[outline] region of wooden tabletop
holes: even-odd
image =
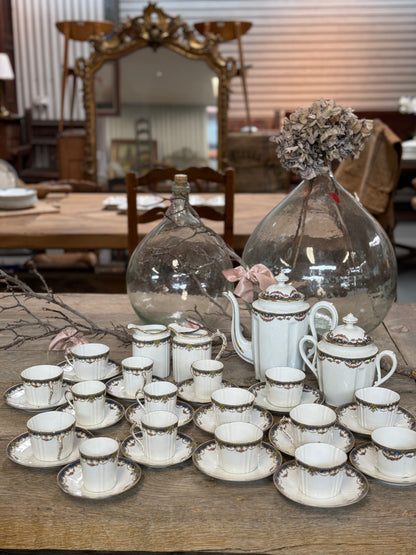
[[[75,249],[127,249],[127,216],[114,210],[103,210],[103,201],[109,197],[109,193],[76,193],[62,194],[54,193],[37,203],[38,209],[37,213],[17,214],[12,217],[0,218],[0,248],[17,248],[40,249],[54,248]],[[234,249],[241,249],[256,226],[267,213],[286,196],[282,193],[264,194],[235,194],[235,220],[234,224],[235,242]],[[223,222],[206,221],[207,225],[221,234],[223,230]],[[139,225],[139,235],[148,233],[158,222]],[[59,207],[59,211],[42,213],[41,207],[45,205]]]
[[[209,477],[197,469],[190,460],[175,466],[157,469],[142,466],[142,478],[136,486],[119,496],[104,500],[91,500],[75,498],[63,492],[56,483],[57,469],[38,469],[21,466],[6,457],[6,447],[11,440],[26,431],[26,422],[32,413],[12,408],[3,401],[0,406],[1,471],[0,476],[0,550],[40,551],[48,550],[97,551],[156,553],[174,552],[189,553],[226,553],[309,554],[313,553],[402,554],[414,553],[416,538],[416,519],[415,487],[396,487],[368,477],[369,493],[358,503],[334,509],[314,508],[293,502],[277,491],[271,477],[251,482],[227,482]],[[400,406],[416,414],[416,383],[409,376],[415,362],[416,304],[394,305],[384,324],[372,334],[379,347],[392,349],[398,354],[399,370],[387,385],[401,394]],[[66,302],[105,327],[137,321],[126,296],[122,295],[61,295]],[[57,363],[63,360],[62,352],[47,353],[48,339],[25,343],[22,347],[1,352],[1,384],[3,391],[20,382],[20,373],[26,366],[43,363]],[[225,377],[242,387],[254,383],[254,368],[234,355],[225,360]],[[129,435],[129,424],[124,420],[107,429],[96,431],[93,435],[108,435],[122,440]],[[130,346],[124,347],[107,336],[104,340],[111,346],[110,358],[118,362],[131,353]],[[213,438],[190,423],[180,430],[200,444]],[[3,323],[16,321],[23,316],[14,309],[2,313]],[[46,318],[41,306],[35,301],[32,306],[40,318]]]

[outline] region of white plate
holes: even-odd
[[[124,381],[122,376],[118,376],[106,382],[106,389],[108,394],[110,395],[126,401],[134,402],[136,401],[136,397],[131,397],[131,396],[126,393],[124,386]],[[143,392],[141,392],[136,396],[140,399],[144,398],[143,397]],[[157,381],[161,380],[161,378],[153,377],[152,381]]]
[[[37,200],[37,193],[35,189],[15,187],[13,188],[0,188],[0,209],[7,210],[17,210],[31,208],[36,204]]]
[[[156,195],[136,195],[136,202],[137,210],[141,211],[142,210],[146,211],[156,206],[163,204],[163,197]],[[110,196],[103,200],[103,204],[105,209],[110,210],[118,210],[122,211],[127,210],[127,196],[118,195],[120,196]]]
[[[64,492],[72,496],[93,499],[99,499],[111,497],[122,493],[132,488],[141,479],[141,468],[135,463],[123,458],[119,458],[118,463],[117,480],[116,484],[112,489],[102,492],[92,492],[84,488],[81,464],[79,460],[68,465],[59,471],[57,478],[58,484]]]
[[[357,502],[361,500],[367,495],[369,488],[368,483],[364,475],[352,466],[347,465],[340,493],[332,498],[322,499],[306,496],[299,490],[298,485],[296,462],[292,461],[281,466],[273,476],[274,483],[278,491],[291,500],[301,504],[315,507],[330,508],[343,507]]]
[[[79,424],[85,429],[92,430],[96,430],[106,428],[111,426],[117,423],[123,418],[124,414],[124,408],[121,404],[114,400],[105,399],[104,420],[97,424],[91,425]],[[66,412],[75,416],[75,411],[68,402],[66,404],[58,409],[58,411]]]
[[[338,421],[353,432],[366,436],[371,436],[372,431],[361,427],[357,420],[357,403],[347,403],[335,409],[338,417]],[[396,419],[394,426],[402,427],[411,429],[415,429],[415,417],[408,411],[400,407],[397,408]]]
[[[281,454],[272,446],[263,441],[260,448],[259,463],[258,467],[254,471],[247,473],[233,473],[227,472],[219,467],[217,449],[215,439],[198,446],[193,455],[193,463],[200,471],[212,477],[227,481],[249,482],[265,478],[273,474],[280,465],[282,461]]]
[[[79,378],[75,373],[72,366],[68,362],[64,361],[58,364],[64,371],[63,377],[68,381],[74,383],[80,382],[85,380]],[[107,364],[107,369],[104,377],[99,380],[102,381],[107,380],[121,373],[121,368],[119,364],[112,360],[109,360]]]
[[[25,433],[17,437],[10,442],[7,447],[7,456],[13,461],[23,466],[37,468],[50,468],[67,465],[69,463],[79,458],[79,447],[82,442],[87,439],[93,437],[91,433],[86,430],[76,427],[74,448],[71,454],[67,457],[58,461],[43,461],[36,458],[33,454],[29,434]]]
[[[272,405],[267,399],[265,392],[266,382],[260,382],[250,387],[249,389],[256,397],[255,403],[263,408],[272,412],[273,413],[288,414],[293,407],[287,407]],[[324,401],[324,397],[321,391],[312,388],[311,386],[305,385],[303,391],[301,399],[299,404],[311,403],[322,404]]]
[[[141,446],[134,440],[133,436],[130,436],[122,442],[121,449],[122,453],[128,458],[146,466],[162,468],[178,464],[183,462],[189,459],[194,451],[196,446],[194,441],[188,436],[178,432],[176,440],[176,448],[174,457],[171,458],[164,461],[154,461],[145,456]],[[141,438],[141,432],[137,432],[137,437]]]
[[[196,394],[194,388],[194,383],[192,377],[177,384],[178,390],[178,396],[182,399],[188,402],[199,404],[203,404],[207,403],[211,401],[211,395],[205,396],[201,396]],[[222,387],[233,387],[233,384],[232,384],[226,380],[222,380]]]
[[[210,433],[214,433],[216,427],[215,410],[213,404],[203,405],[196,410],[194,416],[194,422],[196,426],[205,431]],[[258,406],[253,406],[250,416],[250,422],[258,426],[263,432],[269,429],[273,422],[273,418],[270,412]]]
[[[290,430],[290,422],[286,422],[280,423],[280,422],[272,427],[269,432],[269,440],[274,446],[282,452],[293,457],[296,448],[292,440]],[[339,424],[336,424],[335,436],[333,440],[332,444],[347,453],[353,448],[355,441],[353,434],[345,427]]]
[[[58,402],[47,407],[38,408],[28,404],[27,402],[23,383],[18,384],[10,388],[5,392],[3,396],[6,403],[10,406],[17,409],[25,410],[31,412],[37,412],[48,411],[60,406],[66,403],[65,394],[69,387],[69,382],[63,382],[63,386],[61,399]]]
[[[387,476],[376,468],[376,451],[374,445],[370,442],[360,445],[353,449],[349,456],[351,463],[362,472],[367,475],[382,481],[393,485],[406,486],[416,484],[416,474],[409,477],[395,477]]]
[[[220,207],[220,208],[225,206],[225,199],[224,195],[220,195],[213,197],[209,198],[205,198],[199,195],[195,194],[189,194],[189,201],[192,206],[203,206]]]
[[[192,421],[193,415],[194,413],[192,407],[186,403],[182,401],[178,401],[175,408],[175,413],[178,417],[178,426],[180,427],[185,425]],[[139,403],[135,403],[127,408],[125,413],[127,421],[131,424],[139,424],[144,413],[144,409]]]

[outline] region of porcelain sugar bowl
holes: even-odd
[[[354,401],[354,391],[366,387],[379,386],[392,376],[397,366],[396,356],[392,351],[386,350],[379,353],[377,347],[363,329],[357,325],[358,320],[353,314],[348,314],[343,320],[342,324],[324,334],[323,338],[318,342],[316,338],[310,335],[303,337],[299,344],[300,353],[305,363],[317,377],[320,388],[325,395],[326,403],[333,406],[337,406]],[[383,357],[391,359],[391,367],[388,373],[382,378],[380,364]],[[315,350],[312,362],[308,358],[308,350],[311,343],[315,346]],[[376,372],[378,377],[375,382]]]
[[[252,342],[244,338],[240,330],[240,320],[239,305],[233,293],[227,292],[223,294],[231,301],[233,310],[231,333],[234,348],[239,356],[244,360],[254,365],[256,378],[264,381],[267,368],[278,366],[302,368],[303,364],[298,347],[300,339],[311,329],[312,335],[317,336],[313,321],[319,310],[329,311],[330,317],[330,330],[338,324],[338,314],[333,304],[326,301],[320,301],[312,307],[305,301],[304,296],[288,283],[288,277],[281,272],[276,278],[276,282],[260,293],[258,298],[253,302],[251,311],[252,333]]]

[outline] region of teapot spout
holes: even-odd
[[[228,291],[222,293],[231,302],[232,308],[232,312],[231,335],[233,346],[237,354],[245,361],[251,364],[254,363],[253,357],[252,342],[245,339],[241,332],[240,325],[240,309],[236,298],[232,292]]]

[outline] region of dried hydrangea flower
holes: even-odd
[[[313,103],[310,108],[298,108],[288,117],[284,118],[283,128],[273,139],[276,143],[276,151],[283,167],[287,170],[299,175],[304,179],[311,179],[321,174],[331,172],[331,162],[335,160],[340,161],[349,157],[357,158],[364,147],[365,142],[371,134],[373,129],[373,120],[358,119],[351,108],[344,108],[336,104],[334,100],[322,99]]]

